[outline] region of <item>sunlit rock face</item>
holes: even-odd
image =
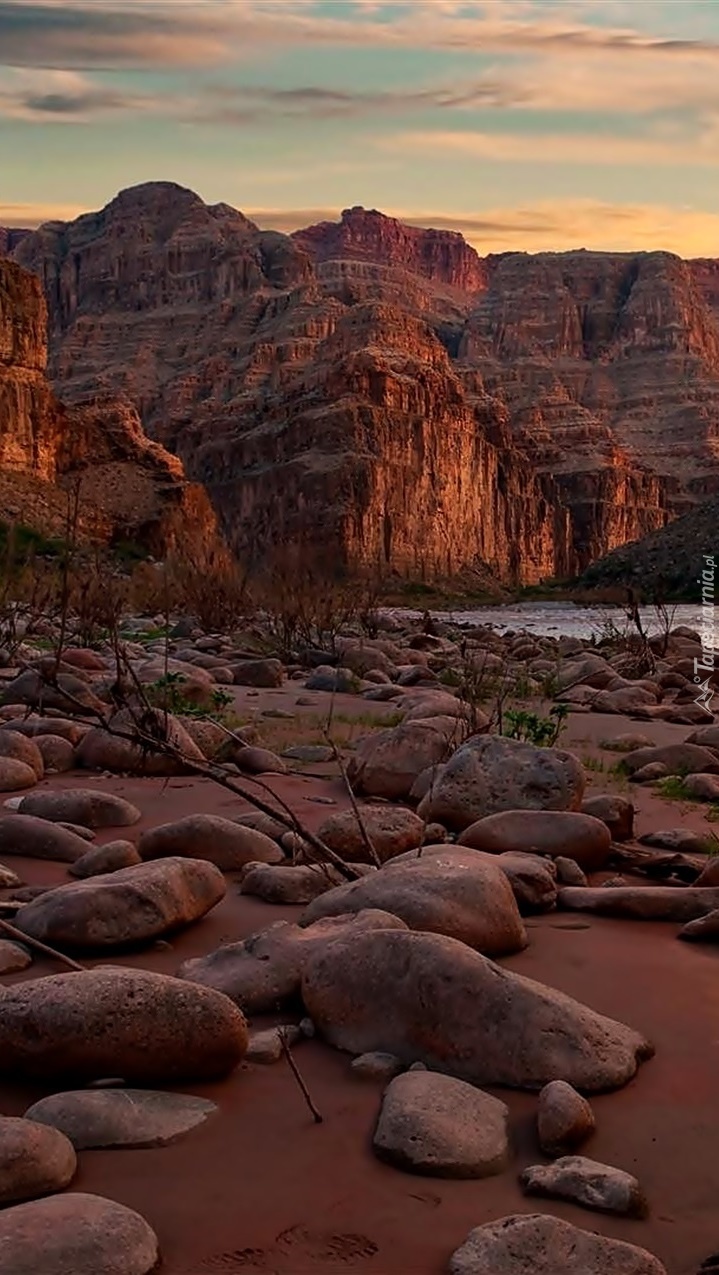
[[[145,436],[136,411],[129,402],[97,398],[67,408],[56,399],[47,380],[47,310],[40,280],[9,259],[0,259],[0,521],[19,522],[51,535],[65,531],[68,509],[68,490],[80,487],[80,534],[110,542],[119,534],[156,553],[166,553],[191,526],[199,541],[217,537],[216,519],[203,488],[187,483],[181,462]]]
[[[102,211],[41,228],[14,246],[14,257],[41,279],[50,312],[50,373],[57,392],[71,404],[97,394],[119,396],[138,413],[139,427],[182,460],[190,478],[202,484],[236,548],[254,560],[287,543],[333,548],[338,559],[419,577],[449,575],[481,563],[506,582],[570,575],[613,548],[654,530],[719,488],[719,272],[716,261],[686,262],[670,254],[503,254],[482,258],[458,234],[415,228],[361,207],[290,236],[264,231],[227,205],[208,206],[192,192],[169,183],[153,183],[123,192]]]

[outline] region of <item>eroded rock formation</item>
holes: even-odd
[[[413,228],[360,207],[291,236],[263,231],[227,204],[208,207],[193,193],[166,182],[125,190],[102,211],[42,228],[15,246],[14,257],[41,278],[51,314],[51,375],[62,396],[72,403],[98,393],[120,395],[136,408],[143,428],[182,460],[192,478],[203,483],[235,546],[251,559],[289,541],[334,546],[343,558],[417,576],[447,575],[482,563],[506,581],[569,576],[617,546],[653,531],[719,488],[719,266],[715,261],[684,262],[670,254],[504,254],[483,259],[457,234]]]
[[[217,534],[215,517],[203,488],[187,482],[180,461],[144,435],[136,410],[125,401],[94,399],[68,408],[56,400],[47,380],[46,307],[39,280],[10,260],[0,260],[0,520],[27,524],[49,535],[64,531],[68,505],[67,491],[80,485],[80,534],[105,541],[133,540],[155,553],[165,553],[191,527],[194,541],[212,540]]]

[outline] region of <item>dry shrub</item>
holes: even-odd
[[[298,546],[288,546],[275,551],[262,572],[252,582],[252,597],[263,614],[271,639],[284,656],[289,657],[301,647],[326,649],[335,652],[337,637],[353,625],[359,625],[368,636],[376,636],[378,587],[368,578],[351,577],[339,570],[335,561],[315,553],[311,557]]]
[[[239,627],[251,609],[247,575],[236,561],[222,548],[209,547],[194,556],[188,551],[174,555],[165,563],[166,603],[161,610],[182,610],[197,618],[199,624],[206,632],[231,633]]]

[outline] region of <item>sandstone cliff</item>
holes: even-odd
[[[204,489],[186,482],[181,462],[145,436],[135,409],[115,400],[90,402],[67,408],[55,399],[46,377],[46,307],[39,280],[10,261],[0,261],[0,521],[24,523],[50,535],[63,533],[68,507],[67,490],[80,487],[80,535],[109,542],[129,539],[156,553],[164,553],[190,530],[194,539],[213,539],[216,535],[216,521]]]
[[[10,228],[0,226],[0,257],[9,256],[25,237],[32,233],[30,229]]]
[[[262,230],[228,205],[206,206],[195,194],[167,182],[125,190],[99,213],[43,227],[16,246],[14,257],[41,278],[51,315],[51,374],[55,387],[71,403],[98,393],[120,395],[135,406],[145,431],[181,458],[192,478],[203,483],[237,549],[252,559],[287,540],[336,547],[338,557],[418,576],[450,573],[482,561],[505,581],[567,577],[616,546],[655,530],[719,486],[719,278],[713,262],[686,263],[670,254],[506,254],[482,259],[459,235],[418,229],[358,208],[290,237]]]

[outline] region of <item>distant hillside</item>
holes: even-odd
[[[590,587],[599,587],[617,584],[631,585],[646,594],[655,589],[669,593],[672,597],[696,601],[701,593],[698,578],[703,568],[705,555],[719,555],[719,497],[713,497],[666,527],[643,538],[616,549],[590,566],[581,578],[580,584]],[[717,586],[717,601],[719,601],[719,576]]]

